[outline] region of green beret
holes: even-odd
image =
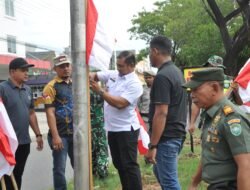
[[[211,81],[224,81],[224,73],[222,68],[208,67],[210,68],[206,68],[199,70],[193,71],[191,76],[190,81],[189,81],[182,85],[184,88],[188,88],[192,89],[196,88],[206,82]]]

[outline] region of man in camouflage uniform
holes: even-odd
[[[202,179],[209,184],[208,190],[248,190],[250,186],[249,174],[250,168],[250,122],[242,111],[229,100],[225,96],[223,92],[224,84],[224,76],[223,69],[219,68],[209,68],[192,72],[191,80],[183,85],[186,88],[191,89],[192,97],[193,102],[200,108],[205,109],[201,115],[203,118],[201,141],[202,139],[202,148],[201,161],[197,171],[193,178],[188,190],[196,190]]]
[[[91,108],[90,106],[91,118],[91,123],[92,131],[91,129],[92,135],[92,163],[93,175],[103,178],[107,176],[108,174],[108,148],[105,129],[104,128],[103,105],[104,101],[102,97],[99,95],[91,91],[90,94]]]

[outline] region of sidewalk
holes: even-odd
[[[43,136],[43,138],[47,138],[48,129],[49,129],[47,124],[47,120],[45,112],[36,112],[37,120],[38,118],[38,123],[40,130],[40,131]],[[35,135],[32,129],[31,128],[30,126],[29,130],[30,136],[32,141],[35,141],[36,139]]]

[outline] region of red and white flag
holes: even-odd
[[[10,175],[12,172],[16,163],[15,158],[15,152],[17,148],[18,144],[17,138],[14,130],[12,125],[5,108],[3,104],[1,97],[0,99],[0,179],[4,174]]]
[[[149,136],[147,132],[147,127],[140,114],[137,108],[136,109],[137,117],[138,117],[140,125],[140,131],[138,141],[138,148],[139,152],[141,155],[145,155],[148,151],[148,145],[150,141]]]
[[[112,49],[113,44],[112,39],[113,39],[110,34],[110,28],[108,28],[107,21],[108,23],[107,15],[109,14],[108,11],[107,7],[108,3],[107,1],[93,0],[88,0],[87,3],[86,29],[86,56],[87,64],[100,70],[107,70],[112,56]]]
[[[248,59],[248,60],[239,72],[239,73],[235,80],[239,85],[239,87],[238,92],[243,102],[243,105],[239,107],[247,113],[250,113],[250,59]]]

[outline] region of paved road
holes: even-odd
[[[25,190],[48,190],[53,189],[52,168],[52,158],[51,151],[48,145],[47,138],[46,140],[46,135],[48,128],[47,126],[45,114],[41,112],[37,113],[39,125],[42,133],[43,133],[44,143],[44,147],[43,151],[37,151],[36,148],[36,143],[34,142],[35,138],[33,132],[30,132],[33,141],[31,145],[31,153],[28,159],[25,169],[23,178],[23,182],[22,189]],[[70,164],[68,158],[68,161],[66,171],[66,176],[68,180],[72,179],[73,177],[73,171]]]

